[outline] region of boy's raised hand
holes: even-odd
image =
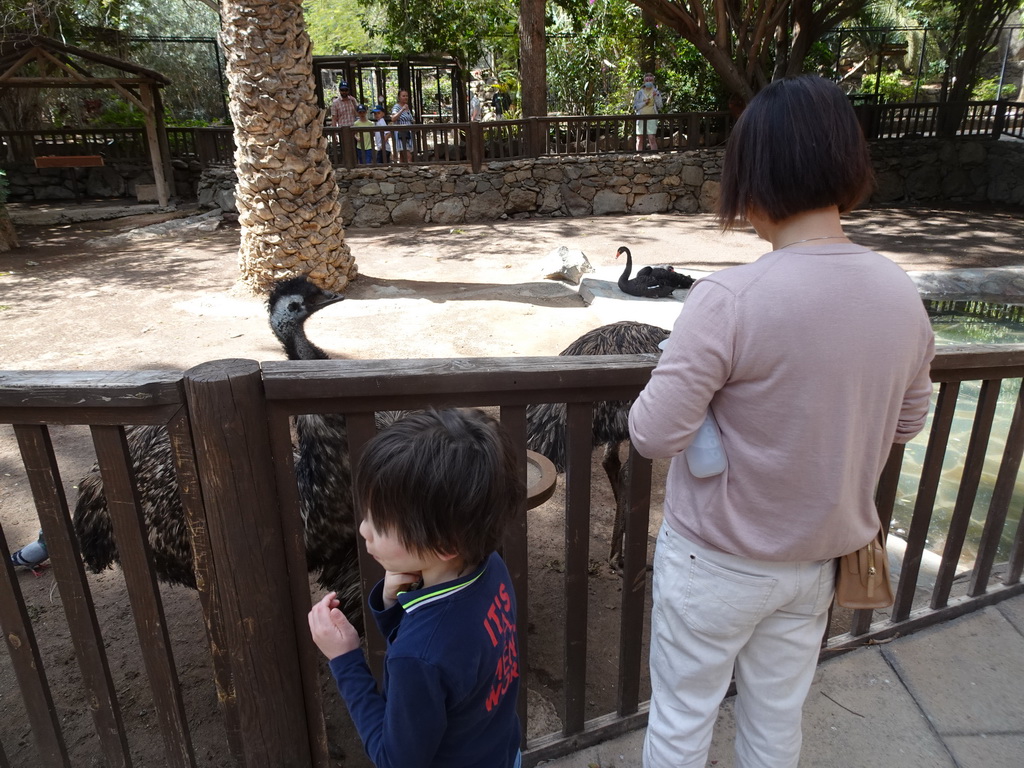
[[[386,571],[384,580],[382,597],[382,601],[385,608],[391,608],[397,601],[397,597],[400,592],[409,591],[414,588],[419,584],[422,578],[422,574],[417,572],[396,572]]]
[[[314,605],[308,615],[308,621],[313,641],[329,660],[359,648],[360,642],[358,633],[338,607],[340,603],[336,597],[336,592],[330,592]]]

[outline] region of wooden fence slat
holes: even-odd
[[[905,451],[905,444],[893,444],[876,488],[875,502],[880,521],[885,531],[889,531]],[[868,632],[872,623],[874,611],[869,609],[859,609],[853,611],[849,633],[853,636],[859,636]],[[826,628],[826,640],[828,632]]]
[[[968,591],[969,596],[974,597],[985,593],[1007,517],[1021,462],[1024,457],[1024,386],[1020,386],[1001,462],[981,537]]]
[[[1008,586],[1019,583],[1024,572],[1024,512],[1022,512],[1020,520],[1018,523],[1017,531],[1011,551],[1009,559],[1007,573],[1003,581],[1004,585]]]
[[[180,768],[195,768],[195,761],[181,689],[171,649],[171,645],[147,536],[144,531],[141,506],[124,427],[103,425],[91,427],[105,495],[138,635],[169,764]]]
[[[180,405],[182,401],[180,373],[165,371],[0,371],[0,408],[22,409],[47,407],[84,409],[90,407],[119,410],[141,408],[145,406]]]
[[[14,669],[42,764],[49,766],[70,766],[69,757],[48,683],[43,663],[22,593],[10,557],[10,551],[3,531],[0,527],[0,594],[0,627],[3,631],[11,663]]]
[[[908,533],[906,550],[891,615],[894,622],[907,620],[912,609],[917,580],[932,514],[945,453],[960,387],[959,383],[943,383],[940,387],[920,479],[917,496]]]
[[[526,671],[523,660],[529,657],[529,587],[528,511],[524,495],[524,502],[517,517],[511,524],[502,545],[502,555],[509,570],[517,606],[517,647],[519,662],[520,687],[517,708],[522,726],[522,746],[525,747],[528,721]],[[527,484],[526,447],[527,431],[526,406],[503,406],[500,412],[500,422],[517,448],[518,467],[522,483]]]
[[[620,602],[619,657],[617,692],[617,710],[620,716],[630,715],[638,711],[643,647],[642,643],[646,594],[652,470],[652,462],[638,453],[630,441],[629,454],[623,471],[628,472],[628,481],[624,488],[626,518],[623,522],[624,529],[622,587]]]
[[[565,577],[564,581],[565,619],[565,712],[563,721],[564,733],[568,735],[582,730],[585,722],[589,559],[591,470],[591,458],[593,450],[593,406],[588,403],[568,403],[566,418],[566,444]]]
[[[69,625],[71,638],[81,671],[97,733],[108,765],[128,767],[132,764],[126,733],[83,563],[80,554],[49,433],[46,427],[15,425],[15,431],[42,528],[64,611]]]
[[[240,763],[244,755],[235,689],[228,656],[228,648],[222,619],[220,587],[212,558],[212,549],[200,485],[190,422],[186,408],[182,406],[177,414],[167,424],[179,494],[191,542],[197,590],[203,610],[204,622],[210,647],[217,698],[220,703],[230,753]]]
[[[196,366],[183,375],[211,541],[214,569],[226,582],[221,592],[223,620],[235,684],[246,768],[309,766],[311,761],[295,624],[286,618],[293,615],[282,529],[277,504],[278,492],[270,445],[267,413],[258,363],[247,360],[220,360]]]
[[[344,360],[269,362],[263,363],[265,391],[269,400],[303,400],[330,399],[334,410],[367,410],[366,398],[409,397],[411,392],[419,400],[449,397],[465,403],[472,394],[487,395],[486,404],[505,404],[499,401],[506,396],[515,397],[509,404],[547,402],[551,396],[551,373],[558,372],[558,398],[563,401],[592,402],[600,400],[630,399],[647,383],[658,355],[640,355],[498,358],[444,358],[413,360]],[[1024,369],[1024,352],[1022,348],[1021,359]]]
[[[373,411],[346,415],[350,463],[354,471],[366,443],[375,436],[377,430]],[[379,681],[382,676],[386,642],[373,621],[368,618],[364,622],[367,647],[367,660],[372,671]],[[375,584],[384,577],[384,569],[366,550],[365,541],[357,534],[360,576],[364,595],[368,595]],[[361,520],[362,512],[355,497],[353,503],[354,514]],[[364,614],[368,613],[368,607],[364,604]]]
[[[931,600],[931,608],[936,609],[944,606],[948,600],[976,498],[989,441],[992,425],[1001,387],[1001,380],[988,379],[982,383],[975,413],[965,461],[956,499]]]
[[[280,516],[287,563],[289,588],[294,608],[292,617],[298,642],[302,687],[307,714],[306,723],[314,768],[326,768],[330,764],[329,747],[323,711],[320,683],[322,658],[309,633],[307,616],[311,606],[304,531],[294,465],[294,454],[289,416],[271,406],[268,410],[268,426],[280,505]]]

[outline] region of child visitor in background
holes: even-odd
[[[356,136],[357,162],[361,164],[372,164],[374,157],[374,137],[372,132],[364,131],[357,131]],[[357,118],[352,127],[356,129],[363,128],[372,128],[376,124],[367,118],[367,106],[360,103],[357,107]]]

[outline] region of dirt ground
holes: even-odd
[[[324,310],[308,324],[309,337],[338,359],[554,355],[586,330],[624,318],[670,326],[679,304],[638,300],[602,301],[587,307],[574,286],[542,278],[543,257],[561,244],[584,251],[601,276],[612,279],[622,269],[613,256],[619,244],[629,244],[638,263],[674,263],[679,270],[711,270],[753,260],[765,249],[749,230],[720,235],[709,216],[656,215],[591,219],[533,219],[469,225],[350,230],[346,236],[362,272],[343,302]],[[127,234],[167,216],[149,215],[83,224],[19,227],[20,248],[0,256],[0,368],[14,370],[184,369],[217,358],[281,359],[282,352],[268,329],[263,298],[250,295],[237,282],[237,229],[228,226],[202,235],[142,237]],[[846,230],[855,240],[879,249],[909,270],[1024,264],[1024,225],[1018,212],[906,209],[852,213]],[[561,696],[563,528],[561,487],[550,501],[530,513],[531,568],[530,667],[527,679],[538,736],[560,727],[550,718]],[[102,765],[55,584],[49,572],[39,577],[19,573],[74,766]],[[137,650],[122,576],[118,569],[89,577],[137,765],[163,765],[163,749]],[[198,601],[190,590],[164,588],[165,608],[198,760],[203,766],[228,764]],[[612,504],[599,462],[594,461],[588,717],[612,710],[618,641],[616,625],[621,583],[605,562],[610,536]],[[0,524],[12,550],[34,538],[38,524],[12,430],[0,426]],[[7,654],[0,657],[0,740],[12,766],[39,763]],[[68,500],[73,504],[75,483],[94,461],[88,431],[78,428],[52,430]],[[340,765],[368,765],[329,684],[325,682],[329,735]],[[655,498],[651,535],[656,533],[661,499]],[[656,465],[654,485],[659,490],[665,467]]]

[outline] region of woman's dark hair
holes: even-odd
[[[375,530],[395,535],[409,550],[461,555],[468,563],[479,563],[498,547],[510,522],[525,503],[525,482],[520,477],[515,450],[509,437],[495,420],[479,410],[429,410],[410,414],[372,438],[366,445],[358,463],[355,478],[355,490],[361,512],[370,515]]]
[[[736,123],[725,152],[717,216],[723,228],[728,229],[755,207],[772,221],[781,221],[800,213],[836,205],[841,213],[849,211],[869,194],[874,180],[868,148],[856,116],[848,99],[836,85],[815,75],[805,75],[775,81],[762,90],[751,100]]]

